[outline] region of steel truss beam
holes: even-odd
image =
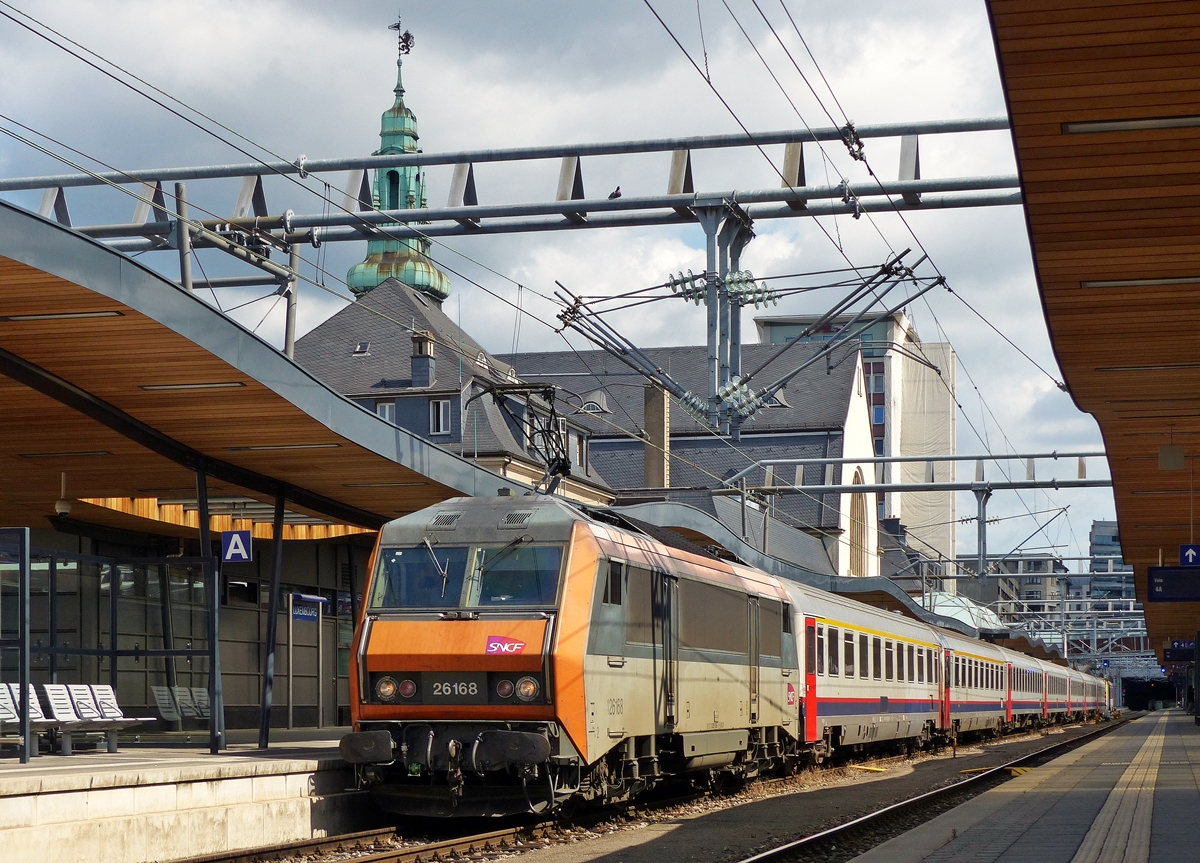
[[[843,129],[829,127],[752,133],[653,139],[617,142],[432,153],[419,153],[310,160],[302,156],[294,162],[277,161],[175,168],[157,168],[101,173],[95,177],[84,174],[51,175],[0,180],[0,192],[6,191],[99,185],[103,183],[159,182],[279,174],[297,174],[303,177],[312,173],[427,165],[451,165],[491,162],[510,162],[557,158],[728,148],[822,141],[843,141]],[[1003,130],[1010,128],[1007,117],[993,117],[861,126],[854,130],[859,139]]]

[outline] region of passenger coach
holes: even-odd
[[[1094,715],[1106,710],[1102,681],[714,557],[681,537],[604,510],[581,509],[553,496],[459,498],[389,523],[380,531],[350,673],[355,731],[342,740],[341,753],[386,811],[454,817],[546,811],[573,802],[625,800],[670,776],[685,775],[711,780],[788,770],[836,752],[891,741],[915,747],[973,732]]]

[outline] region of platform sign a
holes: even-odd
[[[238,531],[225,531],[221,533],[221,560],[226,563],[237,562],[252,562],[252,547],[251,531],[247,530]]]

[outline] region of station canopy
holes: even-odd
[[[65,473],[69,521],[151,533],[195,535],[196,470],[205,471],[215,514],[255,524],[256,535],[268,536],[275,495],[284,494],[288,513],[284,538],[318,538],[365,530],[455,495],[492,494],[511,482],[389,423],[323,385],[272,346],[155,271],[68,228],[8,204],[0,203],[0,488],[0,525],[42,527],[53,523]]]
[[[1200,312],[1200,6],[1186,3],[1096,3],[1077,0],[988,0],[1012,129],[1030,238],[1043,307],[1056,357],[1074,402],[1098,420],[1111,467],[1123,560],[1134,565],[1138,599],[1144,602],[1148,632],[1161,660],[1172,639],[1193,639],[1200,628],[1200,603],[1147,603],[1147,567],[1176,563],[1180,546],[1192,537],[1193,462],[1200,453],[1200,363],[1195,338]],[[1160,456],[1182,444],[1185,467],[1160,470]]]

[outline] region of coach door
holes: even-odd
[[[949,729],[951,725],[952,672],[953,668],[952,654],[950,649],[944,649],[943,654],[943,672],[942,676],[943,684],[941,688],[941,724],[943,729]]]
[[[659,685],[659,714],[665,727],[675,727],[678,723],[679,587],[677,577],[656,571],[652,575],[654,620],[655,670]]]
[[[1043,719],[1049,716],[1048,701],[1048,687],[1049,675],[1045,672],[1040,672],[1040,677],[1042,682],[1041,693],[1041,702]]]
[[[818,739],[817,678],[816,672],[817,660],[816,652],[817,648],[815,618],[805,617],[804,653],[805,683],[804,706],[804,733],[806,742],[814,742]]]
[[[1013,664],[1010,662],[1006,664],[1006,680],[1007,682],[1005,696],[1005,714],[1007,722],[1011,722],[1013,718],[1012,687],[1014,672]]]

